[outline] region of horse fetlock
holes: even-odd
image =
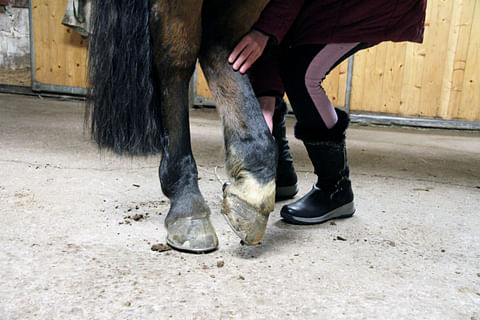
[[[242,178],[237,180],[232,183],[225,186],[223,192],[222,213],[236,234],[247,244],[256,244],[261,240],[264,235],[270,212],[274,211],[275,193],[275,184],[274,180],[266,184],[259,184],[251,174],[243,174]]]

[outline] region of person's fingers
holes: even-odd
[[[242,67],[244,63],[248,60],[252,53],[252,49],[250,47],[246,47],[237,58],[233,64],[233,69],[237,71],[238,70]]]
[[[233,64],[242,50],[238,44],[231,53],[228,58],[228,62],[232,64],[232,62]]]
[[[262,54],[268,40],[268,37],[261,33],[257,31],[251,31],[250,33],[243,37],[239,43],[237,44],[228,58],[229,63],[231,63],[234,70],[244,74]]]
[[[229,63],[234,63],[235,61],[245,48],[246,47],[248,46],[248,42],[246,38],[244,37],[235,47],[228,59]]]
[[[256,58],[254,58],[254,54],[253,53],[249,55],[249,56],[242,65],[239,70],[239,72],[243,74],[247,72],[248,70],[256,60]]]
[[[251,52],[247,59],[245,61],[240,68],[239,72],[243,74],[246,73],[248,70],[262,54],[263,50],[262,51],[260,47],[259,49],[258,47],[251,51]]]

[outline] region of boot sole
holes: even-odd
[[[276,190],[276,200],[280,200],[293,198],[298,192],[298,184],[294,184],[296,185],[277,187]]]
[[[280,213],[281,217],[287,221],[293,224],[303,224],[301,225],[319,224],[334,219],[351,217],[355,212],[354,202],[352,201],[319,217],[308,218],[295,216],[291,215],[286,212],[282,210]]]

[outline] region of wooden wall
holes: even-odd
[[[352,112],[384,114],[399,116],[452,120],[480,121],[480,0],[428,0],[424,44],[387,42],[355,54],[350,108]],[[77,87],[86,87],[86,41],[73,31],[60,24],[66,5],[66,0],[32,0],[32,11],[34,27],[35,71],[37,81],[48,84]],[[331,72],[323,85],[336,106],[344,106],[348,63],[344,62]],[[197,94],[207,98],[212,97],[200,70],[197,85]]]
[[[409,43],[385,43],[355,55],[351,102],[351,111],[356,112],[365,112],[382,113],[403,116],[434,118],[450,120],[459,120],[480,121],[480,0],[428,0],[424,42],[420,45]]]
[[[73,87],[86,87],[87,41],[75,32],[61,24],[66,7],[67,0],[32,0],[33,39],[34,49],[35,81],[44,84]]]

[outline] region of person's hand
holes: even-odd
[[[267,44],[269,37],[263,33],[256,30],[251,30],[248,34],[244,36],[241,40],[236,46],[230,55],[228,61],[232,64],[232,68],[236,71],[240,71],[243,75],[251,66],[262,54]]]

